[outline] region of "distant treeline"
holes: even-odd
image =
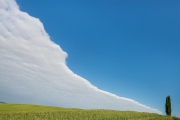
[[[0,104],[6,104],[8,103],[2,102],[0,100]]]

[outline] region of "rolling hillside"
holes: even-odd
[[[64,108],[48,106],[35,105],[21,104],[0,104],[0,120],[45,120],[173,120],[173,118],[172,117],[164,116],[152,113],[137,112],[129,111],[125,111],[105,110],[86,110],[80,109]]]

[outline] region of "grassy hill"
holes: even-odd
[[[104,110],[88,110],[76,109],[64,108],[48,106],[33,105],[23,104],[0,104],[0,120],[173,120],[173,118],[172,117],[164,116],[152,113],[137,112],[127,111]]]

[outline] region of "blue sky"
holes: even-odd
[[[168,0],[161,0],[157,1],[153,0],[125,0],[121,1],[113,0],[85,0],[67,0],[65,1],[61,0],[45,1],[43,2],[39,0],[16,0],[21,10],[26,12],[35,17],[40,19],[44,26],[47,33],[51,36],[51,40],[60,45],[62,49],[68,53],[68,57],[66,60],[68,67],[75,73],[86,79],[94,85],[103,90],[113,93],[117,95],[135,100],[141,103],[164,112],[165,99],[167,95],[170,95],[172,100],[172,115],[180,116],[180,86],[180,21],[180,1],[176,0],[172,1]]]

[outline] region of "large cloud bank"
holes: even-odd
[[[12,0],[0,0],[0,101],[19,103],[41,104],[48,105],[54,105],[64,107],[78,108],[91,109],[103,109],[126,110],[141,111],[148,112],[161,113],[160,111],[151,108],[141,104],[133,100],[121,97],[115,95],[101,90],[92,85],[92,84],[83,78],[75,74],[66,66],[66,61],[67,53],[62,50],[59,45],[56,44],[51,41],[49,36],[44,29],[43,25],[40,20],[31,16],[24,12],[20,11],[16,1]]]

